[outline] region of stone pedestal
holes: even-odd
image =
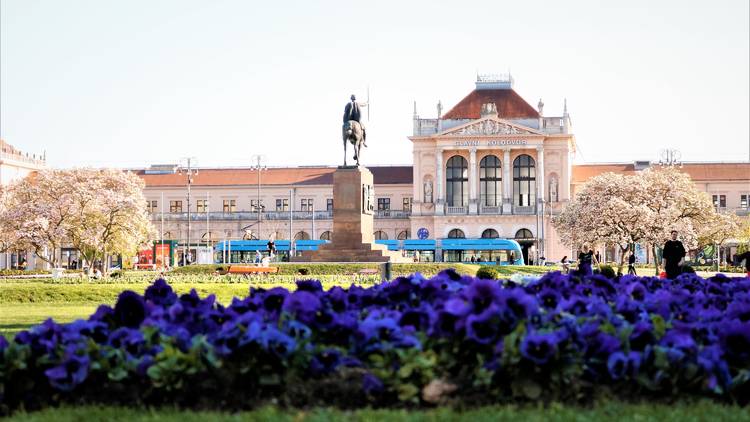
[[[332,242],[321,245],[317,251],[304,251],[300,257],[292,257],[292,261],[308,262],[407,262],[401,256],[401,252],[389,251],[385,245],[374,244],[373,231],[373,216],[376,204],[374,195],[373,174],[365,167],[348,166],[338,168],[333,177],[333,189],[334,201]]]

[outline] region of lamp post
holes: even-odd
[[[257,213],[257,223],[258,239],[261,239],[262,235],[262,212],[264,208],[261,202],[261,172],[267,170],[267,166],[260,164],[265,160],[265,156],[256,154],[251,157],[251,160],[255,163],[251,168],[257,172],[258,179],[257,188],[257,202],[254,208]]]
[[[188,157],[184,159],[186,162],[186,166],[180,168],[179,173],[187,176],[187,233],[186,246],[184,250],[183,261],[187,266],[190,253],[190,242],[191,220],[191,204],[190,200],[191,192],[191,186],[194,180],[193,177],[198,174],[198,171],[192,167],[192,163],[195,158],[193,157]]]

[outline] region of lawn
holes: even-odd
[[[317,422],[340,421],[352,422],[361,421],[417,422],[426,421],[456,421],[463,420],[475,422],[514,421],[521,420],[525,422],[546,421],[654,421],[662,422],[723,421],[741,422],[750,420],[750,412],[740,407],[724,405],[709,401],[673,405],[657,404],[627,404],[615,402],[602,403],[586,408],[558,405],[554,404],[547,407],[496,406],[462,410],[446,408],[439,408],[427,410],[381,410],[365,409],[353,411],[345,411],[321,408],[300,410],[265,407],[257,410],[238,413],[203,412],[168,409],[161,410],[87,406],[52,409],[34,413],[18,413],[7,421],[54,421],[58,422],[99,421],[203,422],[222,421],[272,421]]]

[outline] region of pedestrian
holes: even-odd
[[[636,260],[634,252],[630,252],[630,254],[628,260],[628,274],[633,275],[637,275],[634,264],[635,264]]]
[[[678,232],[675,230],[671,230],[671,239],[666,241],[663,248],[663,254],[664,266],[666,273],[666,277],[669,279],[675,279],[680,273],[680,268],[686,255],[686,251],[681,241],[678,240]]]
[[[570,265],[567,255],[561,259],[561,263],[564,275],[569,273]]]
[[[262,255],[259,249],[258,251],[257,249],[255,259],[255,263],[261,263],[262,259]]]
[[[601,263],[600,253],[598,250],[595,254],[596,261],[597,263]]]
[[[592,250],[588,245],[584,244],[578,257],[578,274],[585,276],[593,274],[592,265],[596,259]]]
[[[475,257],[472,255],[470,259],[471,262],[474,263],[475,263]]]
[[[750,276],[750,251],[747,251],[741,254],[736,254],[734,257],[735,263],[739,266],[744,259],[745,263],[745,268],[746,274],[749,278]]]

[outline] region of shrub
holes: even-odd
[[[616,277],[616,272],[612,266],[607,264],[603,265],[601,265],[599,272],[602,275],[606,277],[611,279]]]
[[[493,280],[497,279],[499,275],[497,270],[490,266],[483,266],[478,269],[476,273],[476,277],[483,279],[489,279]]]

